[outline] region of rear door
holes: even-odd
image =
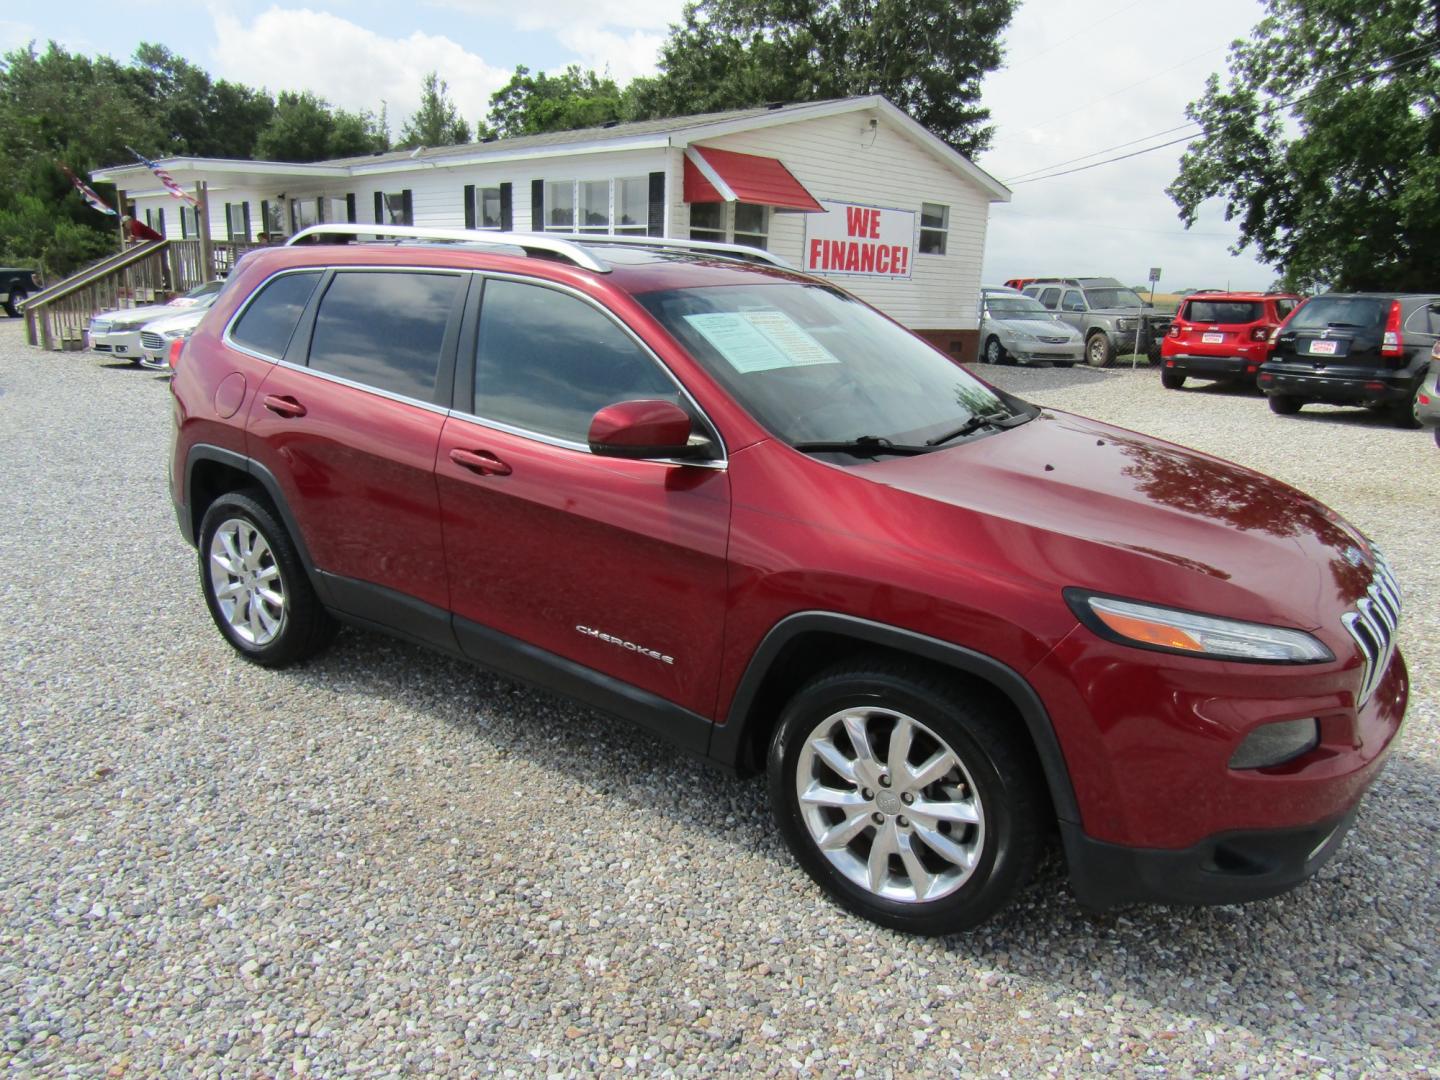
[[[248,454],[275,474],[335,607],[407,629],[402,611],[416,615],[415,636],[430,637],[419,626],[444,624],[448,590],[433,469],[452,384],[454,345],[471,275],[453,271],[347,268],[329,274],[309,317],[257,393],[248,420]],[[416,598],[431,608],[428,624],[404,597]]]

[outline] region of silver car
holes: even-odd
[[[1429,370],[1415,398],[1415,416],[1421,423],[1433,428],[1436,445],[1440,448],[1440,340],[1431,348]]]
[[[207,314],[210,304],[194,306],[144,324],[139,333],[140,357],[138,361],[141,367],[168,373],[171,369],[169,359],[171,347],[175,341],[187,339]]]
[[[206,283],[167,303],[130,308],[123,308],[94,315],[87,329],[87,341],[91,349],[137,363],[143,360],[140,338],[141,327],[151,321],[189,309],[211,306],[225,284],[217,280]]]
[[[1079,332],[1058,318],[1032,297],[987,288],[981,292],[980,362],[991,364],[1021,363],[1027,364],[1048,362],[1061,367],[1070,367],[1083,358],[1084,341]]]

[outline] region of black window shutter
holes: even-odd
[[[182,206],[180,210],[181,238],[187,240],[189,235],[188,228],[188,216],[186,212],[186,208]]]
[[[241,239],[246,243],[250,242],[252,234],[251,229],[251,219],[248,200],[242,204],[244,235]],[[163,225],[163,210],[162,212],[162,227]]]
[[[163,207],[158,209],[158,230],[162,235],[166,235],[165,218],[165,212]]]
[[[500,208],[501,228],[505,231],[513,231],[513,214],[512,183],[505,182],[500,185]]]
[[[268,200],[262,200],[260,205],[261,207],[261,220],[260,231],[266,233],[268,238],[270,226],[270,219],[269,204]]]
[[[317,223],[326,223],[326,209],[324,197],[317,197],[316,201],[317,207],[317,214],[316,212]]]
[[[464,185],[463,192],[464,224],[465,229],[474,229],[476,225],[475,184]]]
[[[531,186],[531,202],[532,230],[538,232],[544,230],[544,180],[534,179]]]
[[[412,193],[411,189],[403,189],[402,194],[402,203],[403,223],[408,226],[414,224]]]
[[[385,209],[385,201],[383,193],[377,191],[374,196],[374,205],[375,217],[374,219],[377,224],[383,224],[386,222]]]
[[[352,223],[356,223],[357,219],[356,198],[354,192],[346,194],[346,204],[347,222]]]
[[[228,202],[225,205],[226,234],[227,239],[233,239],[231,224],[231,210],[232,204]]]
[[[664,234],[664,222],[665,174],[662,170],[649,173],[648,236],[661,238]]]

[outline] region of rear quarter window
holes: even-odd
[[[1203,300],[1205,301],[1187,301],[1182,318],[1191,322],[1224,325],[1245,324],[1259,321],[1262,317],[1262,306],[1260,302]]]
[[[248,350],[273,359],[278,359],[284,355],[297,324],[322,273],[316,271],[283,274],[269,279],[247,306],[231,329],[230,336],[234,343]]]

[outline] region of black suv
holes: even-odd
[[[1418,395],[1428,367],[1430,352],[1440,336],[1440,295],[1346,294],[1331,293],[1313,297],[1297,308],[1275,333],[1271,358],[1259,368],[1258,386],[1267,395],[1272,412],[1291,416],[1307,403],[1365,406],[1388,411],[1402,427],[1419,427]]]
[[[39,291],[40,286],[32,270],[20,268],[0,268],[0,304],[11,318],[20,315],[19,307],[27,298],[29,294]]]

